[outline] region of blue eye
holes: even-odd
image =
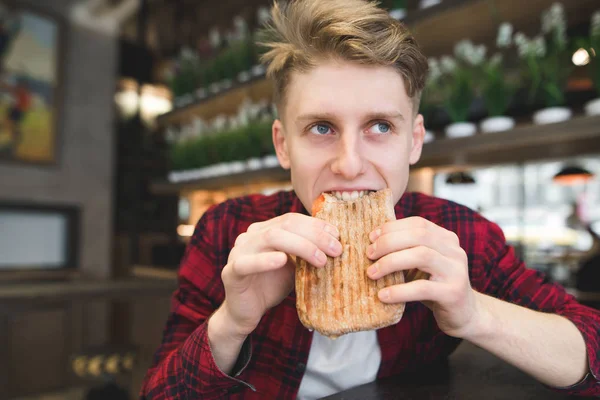
[[[385,134],[390,132],[391,128],[390,124],[383,122],[378,122],[373,125],[371,129],[375,128],[376,130],[372,133],[379,134]]]
[[[312,128],[311,126],[310,132],[319,135],[325,135],[329,133],[330,133],[331,128],[327,125],[323,124],[315,124]]]

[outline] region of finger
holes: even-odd
[[[453,267],[454,263],[439,253],[429,248],[423,246],[419,246],[401,251],[391,253],[383,257],[369,267],[367,273],[370,278],[376,280],[395,272],[416,269],[429,274],[436,280],[445,279],[454,274]]]
[[[275,270],[283,267],[288,261],[288,256],[284,252],[278,251],[272,251],[270,252],[265,252],[256,254],[244,255],[237,258],[232,262],[231,267],[232,272],[236,275],[242,277],[263,272]]]
[[[295,215],[300,215],[306,217],[302,214],[294,213],[286,213],[288,214],[281,215],[277,217],[267,220],[253,223],[247,228],[247,233],[252,233],[260,231],[268,228],[272,226],[280,225],[286,218],[290,218],[290,216]],[[294,218],[296,217],[291,217]]]
[[[460,248],[459,244],[440,231],[419,228],[412,231],[394,231],[383,234],[367,247],[367,255],[370,259],[375,260],[393,252],[400,251],[411,248],[422,246],[428,247],[446,256],[451,257],[457,256]]]
[[[276,229],[278,228],[292,233],[312,242],[320,249],[331,257],[336,257],[340,255],[343,249],[339,239],[339,232],[337,228],[325,221],[312,217],[300,214],[289,213],[282,217],[276,225],[271,226],[266,230]]]
[[[381,301],[385,303],[404,303],[412,301],[430,301],[439,302],[443,297],[443,293],[446,289],[445,284],[438,282],[434,282],[426,280],[418,280],[412,282],[390,286],[382,289],[378,292],[378,296]]]
[[[333,225],[323,220],[309,216],[297,213],[289,213],[270,220],[253,224],[248,228],[247,233],[250,234],[261,232],[275,228],[280,228],[301,236],[317,245],[323,251],[333,257],[337,257],[341,254],[343,249],[339,241],[340,235],[339,230]]]
[[[321,240],[319,245],[299,235],[277,227],[272,227],[262,232],[253,235],[252,239],[246,244],[246,252],[251,253],[259,253],[267,251],[281,251],[294,256],[302,258],[314,266],[321,267],[325,265],[327,260],[327,254],[332,255],[338,251],[337,245],[339,242],[331,237],[326,241]]]
[[[292,231],[296,231],[297,226],[308,226],[313,228],[317,231],[325,231],[337,238],[340,236],[339,231],[336,226],[323,220],[299,213],[288,213],[266,221],[254,223],[249,226],[247,230],[248,233],[256,232],[260,230],[263,230],[269,227],[278,225],[285,229]]]
[[[296,213],[289,213],[277,218],[277,225],[284,229],[302,236],[310,240],[314,241],[325,233],[336,239],[340,239],[340,233],[336,226],[318,218]]]
[[[258,222],[253,223],[247,228],[246,233],[253,233],[262,230],[267,227],[274,224],[275,223],[274,219]]]
[[[383,235],[394,232],[408,231],[412,233],[420,231],[427,232],[428,235],[438,235],[441,239],[442,235],[445,240],[456,243],[459,243],[459,239],[455,232],[446,229],[422,217],[408,217],[402,219],[391,221],[375,228],[369,235],[371,242],[373,242]]]

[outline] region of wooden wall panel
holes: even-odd
[[[170,297],[164,296],[162,297],[150,298],[139,300],[132,304],[132,320],[131,322],[133,343],[138,349],[137,361],[131,379],[130,391],[132,395],[139,393],[143,379],[147,370],[150,366],[155,352],[161,343],[163,331],[167,319],[170,306]]]
[[[66,386],[67,380],[67,359],[69,353],[66,340],[69,331],[67,310],[63,307],[58,306],[42,310],[34,310],[13,315],[8,319],[8,336],[9,344],[7,349],[9,364],[8,368],[9,388],[8,393],[23,395],[59,389]]]
[[[8,318],[0,314],[0,393],[9,393],[9,348],[10,344],[9,339],[9,325]]]
[[[93,301],[90,301],[85,304],[84,314],[83,339],[85,346],[89,347],[100,346],[106,344],[109,338],[109,327],[110,313],[109,302],[104,300],[97,300]]]

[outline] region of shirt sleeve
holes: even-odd
[[[231,376],[224,373],[216,364],[211,351],[207,334],[208,319],[221,303],[224,297],[224,291],[220,277],[220,268],[216,268],[214,255],[217,250],[210,238],[219,238],[213,231],[215,225],[211,221],[218,220],[218,216],[212,216],[207,212],[199,222],[181,263],[178,288],[172,297],[171,310],[163,335],[162,343],[155,354],[153,362],[145,377],[139,399],[158,400],[200,398],[205,399],[221,399],[244,385],[255,391],[253,386],[241,380],[243,372],[251,357],[251,338],[246,339]]]
[[[488,247],[484,254],[487,278],[479,283],[481,291],[500,299],[509,302],[538,311],[558,314],[568,319],[578,328],[584,339],[586,346],[589,365],[588,374],[578,383],[572,386],[562,388],[548,387],[555,391],[570,395],[591,396],[600,396],[600,312],[594,309],[581,304],[560,285],[549,281],[543,273],[526,267],[524,263],[515,255],[514,249],[506,244],[504,235],[498,225],[490,224],[491,240],[487,241]]]

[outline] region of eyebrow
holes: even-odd
[[[298,116],[296,119],[297,122],[319,120],[333,120],[337,119],[336,115],[331,113],[309,113]],[[398,119],[404,121],[404,116],[399,112],[371,112],[366,115],[366,119],[370,120],[381,119]]]

